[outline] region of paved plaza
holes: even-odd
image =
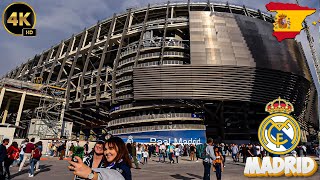
[[[197,162],[193,161],[189,161],[186,157],[182,157],[178,164],[161,163],[157,162],[158,158],[153,157],[146,165],[141,165],[141,169],[132,169],[133,179],[138,180],[143,179],[141,180],[168,179],[173,180],[178,179],[187,180],[198,179],[202,179],[203,174],[203,170],[202,161]],[[17,167],[11,167],[12,178],[15,180],[24,180],[28,179],[41,180],[70,180],[74,178],[72,172],[67,169],[68,164],[66,160],[60,161],[56,158],[50,158],[45,161],[41,161],[41,171],[35,174],[34,178],[28,178],[28,167],[24,167],[24,169],[19,173]],[[247,178],[243,176],[244,163],[238,163],[236,164],[232,162],[230,157],[227,157],[226,168],[222,175],[222,179],[232,180],[249,179],[253,178]],[[258,178],[261,179],[301,179],[320,180],[320,172],[319,170],[314,176],[306,178],[288,178],[284,177],[270,178]],[[211,179],[214,180],[216,179],[214,172],[211,172]]]

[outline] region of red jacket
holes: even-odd
[[[7,150],[7,154],[9,159],[14,160],[18,159],[19,158],[19,154],[20,152],[19,148],[15,148],[14,146],[10,146]]]

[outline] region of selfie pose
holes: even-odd
[[[105,167],[105,163],[106,159],[104,156],[104,147],[105,143],[102,141],[98,141],[95,145],[93,150],[89,155],[85,157],[83,161],[85,165],[91,168],[103,168]],[[83,178],[76,176],[75,175],[75,180],[78,180],[85,179],[87,178]]]
[[[122,139],[118,137],[112,137],[107,140],[105,146],[104,153],[106,160],[106,168],[91,168],[84,164],[81,158],[76,156],[76,162],[69,161],[70,165],[68,168],[73,171],[74,174],[82,178],[93,180],[118,179],[117,180],[132,180],[131,173],[131,161],[129,157],[129,153]]]

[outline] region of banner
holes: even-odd
[[[146,132],[132,133],[116,135],[115,136],[121,137],[124,141],[126,143],[130,143],[134,142],[141,143],[150,143],[163,144],[161,143],[168,144],[172,143],[177,144],[198,144],[205,143],[206,141],[206,135],[205,130],[172,130],[170,131],[160,131]]]

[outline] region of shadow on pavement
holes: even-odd
[[[11,179],[13,179],[15,177],[25,174],[27,178],[29,171],[29,166],[28,168],[21,170],[21,171],[14,174],[11,174]],[[35,176],[40,173],[42,172],[46,172],[51,170],[49,167],[53,166],[51,165],[40,165],[40,172],[35,172]]]
[[[190,176],[195,177],[199,179],[203,179],[203,177],[201,176],[189,173],[185,173],[188,174]]]
[[[172,177],[176,179],[190,180],[195,178],[186,177],[179,174],[174,174],[176,175],[169,175]]]

